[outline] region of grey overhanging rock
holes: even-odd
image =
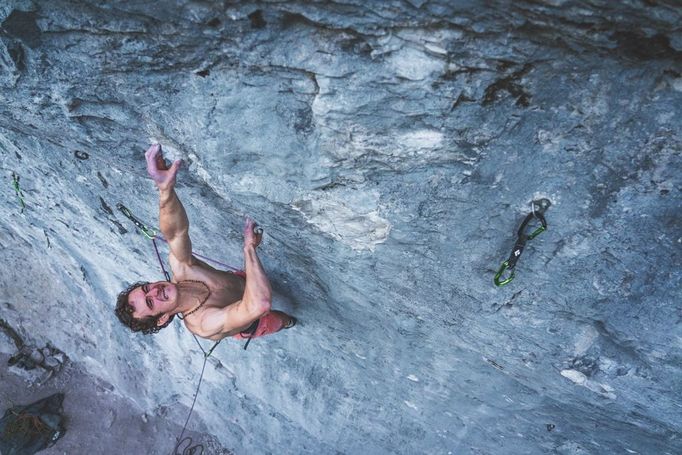
[[[682,11],[676,0],[604,1],[169,2],[9,1],[0,6],[0,165],[7,182],[0,225],[2,317],[40,346],[49,342],[148,414],[191,401],[202,359],[195,342],[178,323],[154,337],[132,336],[112,316],[114,297],[125,284],[139,278],[161,279],[151,247],[114,208],[120,201],[149,223],[156,223],[156,193],[144,170],[143,151],[151,141],[161,142],[171,158],[185,159],[178,191],[189,212],[194,249],[239,266],[242,216],[250,214],[266,228],[262,257],[277,294],[275,306],[292,311],[301,321],[297,329],[252,343],[247,353],[227,340],[210,361],[192,425],[202,425],[235,453],[497,453],[677,453],[681,451],[681,217]],[[517,268],[516,279],[505,288],[494,288],[491,278],[512,247],[517,227],[533,199],[549,197],[548,231],[530,242]],[[22,212],[10,185],[12,172],[18,174],[27,208]],[[60,444],[78,435],[70,430]]]

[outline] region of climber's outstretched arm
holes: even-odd
[[[185,210],[174,189],[177,173],[181,164],[181,160],[176,160],[169,169],[165,166],[160,144],[153,144],[145,154],[148,172],[159,190],[159,220],[161,232],[169,244],[172,256],[180,263],[190,264],[192,258],[191,241],[189,237],[189,221]]]

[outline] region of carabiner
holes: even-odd
[[[142,234],[146,236],[149,240],[155,240],[157,235],[157,233],[155,230],[148,228],[145,226],[140,228]]]
[[[529,235],[528,234],[527,240],[531,240],[543,232],[547,229],[546,224],[546,222],[535,230],[534,232]]]
[[[504,261],[496,274],[494,278],[494,282],[497,287],[502,286],[507,284],[514,279],[514,269],[509,267],[509,261]],[[510,276],[501,281],[500,282],[500,278],[504,272],[507,268],[510,272]]]
[[[526,236],[525,237],[525,241],[531,240],[543,232],[547,229],[547,225],[546,221],[542,212],[538,212],[529,214],[524,221],[519,229],[518,234],[519,238]],[[525,232],[528,225],[533,218],[537,218],[540,222],[540,226],[534,230],[531,234],[525,235]]]
[[[514,268],[524,249],[527,241],[531,240],[543,232],[547,229],[547,224],[544,215],[544,213],[551,204],[548,199],[544,198],[531,202],[531,212],[524,219],[517,232],[517,240],[508,259],[504,261],[494,278],[495,285],[499,287],[507,284],[513,280],[514,276]],[[540,226],[535,229],[532,233],[526,235],[526,230],[529,224],[534,218],[540,220]],[[510,275],[508,278],[501,280],[500,279],[505,270],[510,270]]]
[[[120,202],[116,204],[117,209],[121,211],[124,215],[125,216],[129,218],[133,217],[133,216],[129,209],[121,203]]]
[[[149,228],[136,218],[128,208],[119,202],[116,206],[133,224],[150,240],[154,240],[157,236],[157,232],[153,229]]]

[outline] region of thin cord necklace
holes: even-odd
[[[188,316],[192,314],[202,307],[207,300],[208,300],[211,295],[211,291],[210,289],[204,282],[195,280],[185,280],[182,282],[188,282],[199,283],[203,285],[207,292],[207,296],[199,303],[199,305],[190,311],[181,315],[179,313],[178,317],[182,320],[183,320]]]

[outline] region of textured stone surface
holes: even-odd
[[[156,217],[156,194],[144,171],[143,149],[153,140],[187,164],[179,177],[179,193],[188,210],[195,250],[240,265],[240,224],[245,213],[254,216],[267,230],[261,255],[277,293],[275,306],[292,311],[301,321],[297,329],[252,343],[245,353],[236,343],[223,342],[210,361],[191,426],[203,428],[234,453],[524,454],[681,453],[682,266],[682,6],[676,0],[570,1],[202,2],[4,1],[0,6],[0,165],[6,180],[0,224],[1,317],[36,346],[50,343],[112,390],[117,402],[182,425],[183,408],[190,405],[202,359],[194,340],[177,324],[154,337],[132,336],[112,317],[113,298],[126,282],[160,277],[151,247],[114,208],[119,201],[152,224]],[[517,227],[536,197],[550,198],[549,230],[529,243],[510,286],[496,289],[491,278],[512,247]],[[18,174],[26,205],[23,213],[10,185],[12,172]],[[146,453],[168,452],[149,431]]]

